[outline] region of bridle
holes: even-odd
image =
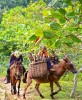
[[[21,64],[17,66],[17,64],[15,64],[14,68],[15,78],[20,80],[22,75],[23,71],[22,67]],[[19,67],[21,67],[22,72],[21,70],[21,73],[19,70],[19,73],[16,68]],[[20,68],[18,69],[20,70]]]

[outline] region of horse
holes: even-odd
[[[32,82],[32,79],[36,81],[35,89],[36,89],[38,93],[41,98],[45,98],[44,97],[41,93],[39,89],[40,84],[43,83],[50,83],[51,94],[49,95],[53,98],[51,99],[55,98],[53,96],[59,92],[60,90],[61,92],[61,87],[58,81],[60,80],[60,79],[66,71],[67,70],[71,71],[73,73],[77,73],[77,70],[76,70],[74,65],[70,60],[68,57],[63,57],[65,58],[61,60],[58,64],[54,64],[52,68],[55,70],[53,72],[49,72],[47,76],[46,77],[46,78],[41,79],[43,78],[39,79],[41,78],[34,79],[30,77],[30,74],[28,69],[27,78],[27,83],[24,90],[23,96],[24,100],[26,97],[25,96],[27,88],[29,87]],[[53,85],[54,81],[55,83],[59,89],[55,92],[53,92]]]
[[[22,66],[20,61],[16,61],[12,64],[14,65],[11,65],[10,70],[10,76],[11,90],[11,94],[16,94],[17,90],[16,92],[16,85],[18,82],[18,97],[20,93],[19,91],[20,89],[21,78],[23,71]]]

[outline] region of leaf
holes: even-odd
[[[60,23],[65,23],[66,21],[67,20],[63,17],[62,17],[59,19]]]
[[[31,36],[30,36],[29,40],[32,41],[37,39],[37,36],[33,35]]]
[[[66,0],[66,3],[70,5],[71,4],[71,0]]]
[[[82,41],[77,37],[75,35],[71,34],[72,35],[69,35],[72,40],[79,43],[80,42]]]
[[[38,36],[43,37],[43,29],[39,28],[35,31],[35,35]]]
[[[42,11],[43,16],[47,17],[52,14],[50,12],[50,11],[46,9]]]
[[[66,14],[66,13],[65,9],[61,8],[60,7],[59,12],[64,15]]]
[[[57,1],[58,0],[51,0],[51,2],[47,5],[50,6],[54,6]],[[45,0],[47,1],[49,0]]]
[[[65,43],[68,47],[72,47],[73,45],[73,43]]]
[[[56,23],[57,22],[53,22],[50,24],[50,28],[53,30],[60,30],[61,28],[60,24]]]
[[[63,35],[62,32],[57,32],[57,36],[61,37]]]
[[[74,20],[74,24],[77,25],[80,21],[80,17],[78,17]]]
[[[61,42],[58,38],[57,41],[55,43],[56,48],[59,48],[61,46]]]
[[[76,14],[75,13],[74,11],[68,13],[65,15],[69,18],[74,18]]]
[[[45,38],[49,39],[54,37],[55,35],[52,31],[48,30],[44,31],[43,32],[44,38]]]
[[[53,9],[52,8],[51,13],[52,17],[55,18],[59,19],[61,16],[61,14]]]
[[[67,36],[67,37],[64,38],[63,43],[67,45],[68,47],[72,47],[74,43],[74,42],[71,38]]]
[[[82,0],[79,0],[81,4],[82,4]]]

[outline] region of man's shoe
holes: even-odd
[[[8,81],[4,84],[6,84],[10,83],[10,75],[8,75],[10,74],[6,75],[6,79]]]
[[[50,68],[49,71],[53,72],[56,71],[52,68]]]
[[[8,81],[4,84],[6,84],[10,83],[10,81]]]

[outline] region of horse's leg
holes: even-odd
[[[11,84],[11,94],[14,94],[13,84],[12,77],[10,82]]]
[[[32,79],[29,78],[27,81],[27,82],[26,86],[24,90],[23,97],[25,100],[25,96],[27,88],[29,87],[32,82]]]
[[[37,83],[36,82],[35,89],[36,89],[38,93],[41,98],[45,98],[44,97],[40,92],[39,89],[39,85],[41,84]]]
[[[18,97],[20,94],[20,90],[19,92],[20,88],[20,81],[19,79],[18,90]]]
[[[61,92],[61,87],[59,83],[57,82],[55,82],[55,83],[59,89],[55,92],[52,94],[54,95],[58,93],[60,90]]]
[[[50,86],[51,92],[50,97],[51,95],[52,99],[54,99],[53,94],[53,82],[50,82]]]
[[[11,83],[11,94],[14,94],[13,85]]]
[[[16,85],[11,84],[11,92],[12,94],[16,94]]]

